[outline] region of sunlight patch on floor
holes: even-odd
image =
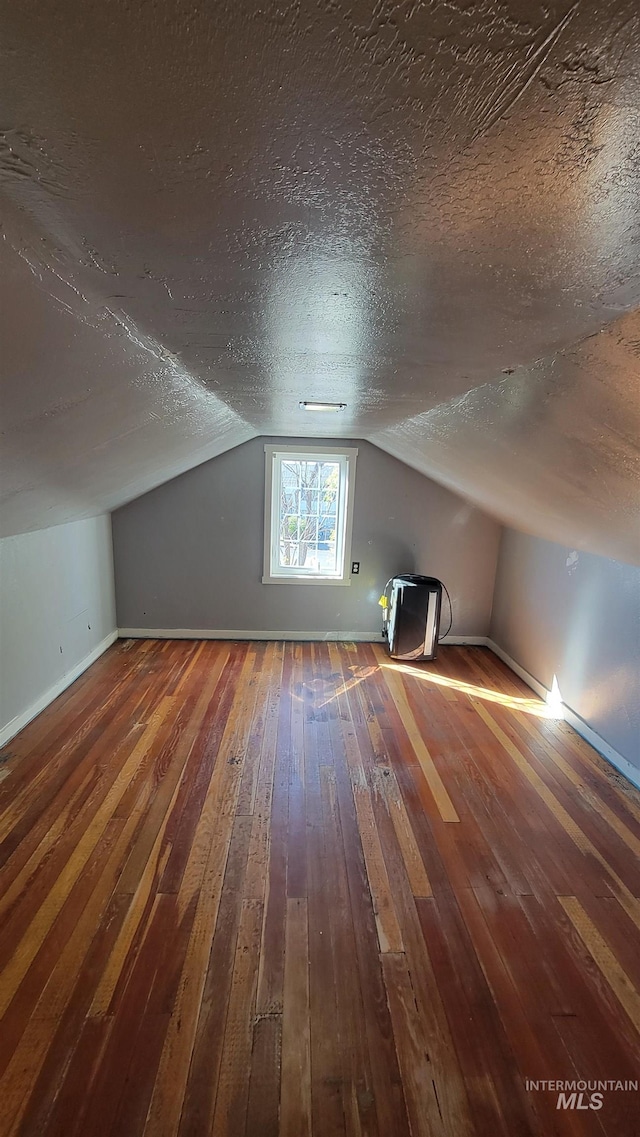
[[[381,664],[382,668],[398,671],[421,681],[444,687],[477,698],[496,703],[509,709],[518,711],[541,718],[559,720],[564,718],[563,704],[557,685],[557,681],[554,676],[556,696],[552,688],[546,703],[536,697],[527,698],[507,695],[497,691],[431,672],[423,671],[415,667],[395,662],[386,662]]]

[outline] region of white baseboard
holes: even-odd
[[[334,642],[382,642],[381,632],[344,632],[336,631],[310,632],[271,630],[187,629],[182,628],[168,629],[159,629],[119,628],[118,632],[119,638],[166,639],[187,639],[228,640],[232,641],[245,640],[269,641],[276,640],[295,641]]]
[[[260,640],[271,640],[353,642],[383,642],[384,638],[381,632],[307,632],[272,630],[248,630],[188,629],[150,629],[120,628],[118,634],[120,638],[167,639]],[[449,635],[440,640],[442,644],[486,646],[490,643],[485,636],[455,636]]]
[[[640,770],[631,763],[585,722],[570,706],[562,702],[563,719],[603,757],[632,783],[635,787],[640,789]],[[500,646],[490,639],[486,639],[486,645],[500,658],[537,694],[545,700],[550,693],[548,689],[507,654]]]
[[[0,748],[9,741],[50,704],[104,653],[118,638],[118,631],[114,630],[105,637],[92,651],[48,689],[22,713],[15,717],[0,730]]]
[[[486,636],[466,635],[445,635],[439,642],[440,644],[449,645],[487,646],[489,646],[489,642]]]

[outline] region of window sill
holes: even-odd
[[[350,586],[351,582],[351,578],[336,578],[330,577],[308,576],[285,575],[279,576],[270,576],[264,575],[262,578],[262,584],[316,585],[325,586]]]

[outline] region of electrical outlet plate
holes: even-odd
[[[351,571],[353,575],[358,575],[360,570],[360,561],[353,561],[351,567]]]

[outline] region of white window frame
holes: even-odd
[[[265,510],[264,533],[264,570],[262,582],[266,584],[281,584],[350,585],[351,553],[357,448],[346,447],[300,446],[265,445]],[[295,460],[318,460],[337,461],[340,466],[340,477],[337,518],[338,522],[336,535],[338,560],[342,562],[340,572],[335,574],[312,573],[297,566],[278,567],[280,537],[279,528],[280,500],[280,463],[282,459]]]

